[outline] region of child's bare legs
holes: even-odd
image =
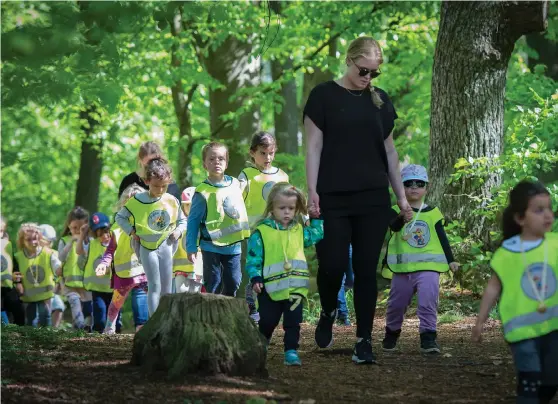
[[[135,285],[131,284],[126,287],[114,290],[111,302],[109,306],[107,316],[107,320],[104,331],[105,334],[115,334],[116,330],[116,322],[120,311],[125,302],[128,295]]]

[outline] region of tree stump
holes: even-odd
[[[213,294],[193,294],[183,293],[163,296],[156,311],[149,320],[135,336],[131,364],[141,366],[148,371],[166,371],[169,378],[178,378],[183,375],[194,374],[244,376],[267,376],[266,364],[266,341],[248,315],[244,300]]]

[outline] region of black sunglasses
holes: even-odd
[[[404,187],[409,188],[422,188],[426,187],[427,182],[420,180],[409,180],[403,182]]]
[[[381,71],[379,70],[373,70],[366,68],[357,65],[353,59],[350,59],[357,68],[359,71],[359,75],[360,77],[364,77],[370,74],[370,79],[376,78],[381,75]]]

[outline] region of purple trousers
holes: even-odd
[[[391,331],[395,331],[400,330],[403,322],[404,316],[415,292],[417,293],[418,303],[417,314],[420,322],[419,327],[419,332],[436,331],[437,319],[437,313],[439,293],[439,273],[431,271],[421,271],[408,274],[394,274],[391,283],[391,287],[387,305],[386,322],[386,327]]]

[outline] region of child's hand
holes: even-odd
[[[198,254],[194,253],[188,253],[187,256],[189,261],[193,264],[196,262],[196,255]]]
[[[13,274],[12,275],[15,282],[21,282],[22,276],[21,272],[13,272]]]
[[[453,262],[449,264],[449,266],[451,270],[451,271],[455,272],[459,269],[460,265],[460,264],[456,262]]]
[[[253,290],[255,293],[260,294],[262,291],[264,286],[263,283],[254,283],[253,287],[252,285]]]
[[[138,237],[136,234],[136,233],[135,229],[133,229],[130,234],[130,238],[131,236],[134,240],[139,241],[140,241],[139,235]]]
[[[482,340],[482,323],[481,325],[477,324],[476,323],[472,330],[471,340],[474,342],[480,343]]]
[[[87,234],[89,229],[89,225],[88,224],[84,224],[80,229],[80,235],[82,239],[86,239],[85,238]]]
[[[95,271],[97,276],[103,276],[106,274],[107,270],[107,266],[104,264],[100,264],[96,267]]]
[[[180,230],[176,230],[172,232],[169,237],[172,241],[178,240],[180,238],[181,234]]]
[[[55,272],[56,276],[60,277],[61,276],[63,275],[63,268],[61,264],[56,270]]]

